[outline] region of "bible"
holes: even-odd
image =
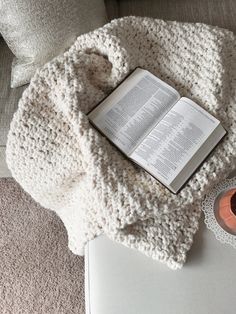
[[[178,91],[148,71],[137,67],[115,90],[91,111],[88,115],[90,122],[121,151],[130,159],[140,166],[174,193],[178,192],[222,138],[226,132],[219,120],[189,98],[181,97]]]

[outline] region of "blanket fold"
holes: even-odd
[[[83,248],[88,241],[103,233],[112,239],[165,263],[173,269],[180,268],[186,260],[186,254],[191,246],[201,212],[200,203],[203,197],[212,186],[227,176],[235,167],[236,111],[235,101],[236,73],[236,42],[233,33],[223,29],[202,24],[194,24],[171,22],[148,18],[134,17],[128,17],[115,20],[101,28],[87,34],[79,36],[69,51],[51,61],[35,74],[19,103],[19,107],[12,121],[7,144],[7,162],[13,176],[31,196],[43,206],[56,212],[62,220],[67,230],[69,247],[76,254],[83,254]],[[89,124],[86,114],[106,96],[137,66],[145,68],[177,89],[181,95],[191,98],[219,119],[229,133],[211,154],[178,195],[174,195],[148,174],[127,159]]]

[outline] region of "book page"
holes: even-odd
[[[226,131],[220,123],[207,139],[200,148],[180,172],[176,178],[171,182],[171,186],[170,188],[175,192],[177,192],[189,178],[195,171],[198,167],[215,147],[219,142],[226,134],[227,133]]]
[[[181,98],[166,115],[156,126],[136,149],[130,157],[139,164],[164,184],[169,185],[208,138],[216,128],[220,122],[198,105],[189,99],[185,98]]]
[[[177,91],[167,84],[157,78],[149,72],[138,68],[109,96],[89,114],[89,118],[95,126],[119,148],[128,156],[158,122],[170,109],[177,101],[180,97]]]

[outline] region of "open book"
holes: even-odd
[[[205,110],[190,99],[180,96],[176,90],[146,70],[138,68],[130,75],[104,100],[93,110],[88,115],[89,119],[94,126],[113,143],[129,158],[146,170],[159,181],[169,188],[172,192],[177,193],[184,184],[226,133],[219,121]]]

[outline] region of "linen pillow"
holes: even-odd
[[[61,53],[72,44],[78,35],[85,33],[103,25],[107,21],[104,0],[26,0],[0,0],[0,32],[15,56],[12,64],[11,87],[15,87],[23,85],[29,82],[36,69],[54,57]]]

